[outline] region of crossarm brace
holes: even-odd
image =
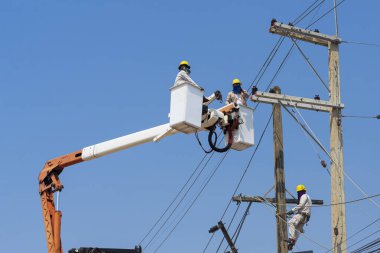
[[[318,32],[300,28],[290,25],[288,25],[275,21],[276,20],[272,21],[271,26],[269,30],[269,32],[283,36],[288,36],[295,39],[304,41],[317,44],[319,45],[328,47],[330,43],[339,44],[342,42],[341,38],[335,36],[327,35]]]

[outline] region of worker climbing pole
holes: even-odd
[[[300,233],[304,233],[303,227],[309,222],[311,214],[312,201],[310,197],[306,192],[306,187],[303,185],[298,185],[296,189],[298,197],[298,202],[297,206],[290,210],[287,214],[289,216],[296,214],[288,221],[289,227],[289,233],[288,250],[292,250],[300,234]]]

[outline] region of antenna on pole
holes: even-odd
[[[337,38],[339,36],[338,23],[338,17],[337,10],[336,6],[337,8],[336,0],[334,0],[334,6],[335,22],[336,34]]]

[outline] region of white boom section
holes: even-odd
[[[171,88],[171,98],[170,121],[169,123],[134,133],[110,140],[86,147],[82,149],[82,160],[86,161],[97,158],[148,142],[156,142],[166,137],[180,132],[185,133],[189,133],[206,130],[206,128],[214,125],[219,121],[226,121],[224,113],[228,113],[230,110],[237,109],[234,104],[230,104],[218,109],[209,109],[207,114],[202,115],[202,103],[204,91],[190,84],[183,84]],[[238,150],[242,150],[253,145],[253,111],[248,116],[244,115],[240,115],[245,123],[240,126],[238,131],[242,137],[235,140],[236,144],[240,146]],[[208,97],[210,103],[215,100],[216,96],[214,94]],[[239,144],[244,141],[244,146]],[[248,127],[247,131],[244,130]]]
[[[165,137],[178,133],[179,132],[169,127],[169,123],[162,125],[145,130],[134,133],[110,140],[93,145],[86,147],[82,149],[82,159],[86,161],[89,160],[107,155],[113,153],[138,145],[145,143],[154,141],[155,138],[165,133]]]

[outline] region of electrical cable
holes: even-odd
[[[347,241],[355,236],[361,232],[368,228],[372,225],[379,221],[380,219],[380,218],[377,218],[376,220],[367,225],[363,228],[353,234],[347,238],[344,242],[348,242]],[[327,253],[331,252],[333,248],[331,248],[331,249],[325,252],[326,253]]]
[[[315,134],[310,133],[310,131],[299,121],[295,115],[291,113],[287,107],[280,101],[280,103],[283,107],[289,114],[301,127],[305,132],[306,133],[310,136],[323,151],[331,158],[328,152],[319,140],[315,135]],[[329,174],[331,173],[329,172],[328,172]]]
[[[292,51],[294,47],[294,45],[292,45],[285,56],[278,68],[275,74],[267,86],[265,90],[266,91],[268,91],[270,87],[278,76],[283,67]]]
[[[380,246],[380,238],[378,238],[374,240],[357,249],[357,250],[352,251],[352,253],[360,253],[365,252],[369,253],[374,252],[380,252],[378,251],[380,248],[373,250],[372,249],[378,246]],[[370,250],[372,251],[369,251]]]
[[[344,176],[346,176],[353,185],[366,197],[368,197],[368,195],[352,178],[343,170],[341,165],[336,162],[336,161],[329,153],[323,145],[318,139],[314,133],[312,134],[308,131],[304,125],[297,119],[281,101],[279,101],[280,103],[283,107],[289,114],[308,134],[318,145],[330,159],[331,161],[332,162],[336,164],[338,169],[342,170]],[[369,201],[373,203],[376,207],[380,208],[380,205],[376,202],[370,198],[368,198]]]
[[[361,42],[347,41],[342,41],[342,43],[351,44],[361,45],[368,46],[380,47],[380,44],[372,43]]]
[[[282,44],[285,39],[285,37],[280,37],[264,63],[256,76],[252,82],[248,89],[249,91],[252,87],[255,83],[257,87],[262,78],[269,66],[273,60],[278,51]]]
[[[218,164],[214,169],[212,173],[209,177],[206,182],[201,189],[186,211],[165,238],[154,251],[155,252],[157,252],[167,240],[177,227],[186,215],[190,210],[196,201],[204,190],[215,174],[224,160],[227,155],[228,155],[229,151],[227,151],[221,159]]]
[[[249,203],[238,225],[232,237],[231,236],[231,240],[233,240],[233,243],[236,247],[236,243],[242,229],[242,227],[245,221],[247,216],[248,216],[249,211],[252,204],[253,203]],[[226,252],[229,246],[228,244],[225,248],[224,252]],[[240,206],[241,203],[239,201],[238,205]],[[230,224],[230,227],[232,224],[233,219]],[[221,247],[223,240],[220,245]],[[217,253],[219,249],[220,248],[218,248]],[[228,227],[227,231],[229,229]]]
[[[330,9],[322,15],[316,20],[313,23],[309,24],[307,28],[305,29],[307,29],[316,23],[327,15],[332,11],[338,7],[339,6],[347,0],[342,0],[342,1],[337,4],[337,5]]]
[[[143,245],[142,244],[146,238],[150,235],[153,230],[163,218],[170,208],[175,202],[186,187],[187,185],[201,166],[201,165],[207,156],[209,154],[205,154],[202,159],[198,164],[186,182],[169,205],[163,213],[155,223],[150,229],[140,242],[139,245]]]
[[[229,225],[226,230],[228,231],[230,228],[232,224],[232,223],[234,220],[241,205],[240,202],[237,206],[236,211],[234,213],[233,217],[232,217]],[[217,253],[222,245],[222,244],[225,239],[225,237],[223,237],[216,251],[216,253]],[[228,248],[228,245],[227,246]]]
[[[303,57],[307,62],[310,67],[323,85],[327,90],[330,94],[330,91],[327,85],[318,73],[312,64],[309,59],[305,54],[297,43],[296,40],[289,36],[293,43],[297,48]]]
[[[344,249],[345,251],[353,246],[354,246],[363,241],[376,234],[380,232],[380,229],[368,235],[355,243],[350,245],[351,246],[346,247],[346,249]]]
[[[319,0],[317,0],[314,2],[306,9],[296,18],[294,19],[292,23],[298,23],[304,18],[300,19],[307,11],[309,11],[309,9],[313,7]],[[307,13],[306,16],[308,15]],[[299,18],[300,20],[298,21]]]
[[[252,204],[252,203],[253,202],[249,203],[245,212],[237,228],[237,229],[232,238],[235,238],[234,243],[236,246],[236,243],[242,229],[242,228],[247,216],[248,216],[250,208]]]
[[[272,113],[269,118],[264,129],[261,134],[258,142],[255,148],[243,173],[232,195],[232,197],[235,195],[242,182],[255,155],[257,151],[261,144],[261,143],[273,116],[273,110]],[[232,198],[231,198],[228,203],[220,219],[222,221],[227,212],[232,202]],[[213,237],[213,235],[212,235],[205,247],[203,251],[203,253],[206,251]]]
[[[380,192],[379,194],[377,194],[366,197],[361,198],[348,201],[338,203],[334,203],[324,204],[313,205],[313,208],[320,207],[328,207],[337,205],[341,205],[350,204],[358,202],[369,199],[378,197],[380,196]],[[259,197],[262,199],[264,199],[264,197]],[[282,204],[275,204],[278,205],[284,205]],[[287,205],[289,204],[284,204]]]
[[[315,12],[313,16],[309,22],[309,24],[312,23],[316,16],[318,15],[323,3],[326,1],[323,1],[319,6],[319,7]]]
[[[196,131],[195,134],[196,139],[198,142],[203,151],[207,154],[212,152],[214,151],[211,147],[210,150],[206,150],[203,146],[200,140],[198,135],[198,131]],[[216,144],[217,138],[215,138],[215,142],[214,145]]]
[[[328,248],[317,241],[313,239],[309,236],[308,236],[304,233],[302,233],[296,229],[296,231],[297,231],[301,234],[306,238],[312,242],[325,249],[328,250]],[[274,208],[276,208],[269,204],[271,203],[269,202],[264,198],[264,202],[263,202],[265,205],[266,206]],[[276,215],[281,221],[286,223],[287,225],[287,221],[280,216],[279,214],[275,213],[275,217]]]
[[[374,204],[378,207],[380,206],[371,198],[368,198],[368,194],[366,194],[362,188],[355,182],[353,180],[347,173],[343,171],[344,176],[346,176],[351,182],[363,195],[367,197],[362,199],[368,199]],[[294,108],[296,109],[298,113],[309,129],[316,139],[318,139],[315,134],[311,129],[309,125],[308,125],[306,121],[302,116],[302,115],[298,110],[296,106]],[[332,162],[333,162],[336,164],[335,160],[327,153],[326,153],[330,158]],[[341,166],[338,164],[337,163],[337,168],[343,170]],[[295,118],[291,113],[291,115],[295,120]],[[309,132],[307,132],[310,136],[311,136]],[[304,128],[303,126],[304,130],[307,130]],[[288,108],[283,107],[286,109]],[[322,143],[321,145],[323,146]],[[323,147],[322,149],[324,149]]]
[[[274,81],[277,77],[279,73],[291,52],[294,46],[293,44],[292,46],[287,53],[285,57],[278,68],[274,76],[267,87],[266,90],[268,90],[270,86]],[[269,61],[268,60],[269,58],[271,59],[269,62],[270,63],[274,56],[273,52],[277,53],[277,52],[279,48],[277,46],[280,42],[282,40],[278,40],[274,48],[276,48],[277,47],[277,50],[275,52],[273,48],[267,59],[264,63],[260,70],[258,75],[256,76],[254,80],[258,77],[263,68],[266,66],[263,73],[264,73],[267,68],[270,65],[265,63]],[[313,11],[321,5],[325,0],[324,0],[314,8],[306,15],[300,20],[297,21],[297,23],[301,21]],[[205,252],[212,239],[212,237],[211,237],[206,246],[203,252]],[[259,102],[255,107],[254,109],[256,110],[259,104]],[[229,205],[228,205],[223,215],[224,217],[224,215],[227,210]],[[253,81],[250,87],[251,89],[251,87],[255,81]],[[319,20],[324,17],[320,17],[317,21],[319,21]],[[313,25],[315,23],[314,21]]]
[[[353,115],[342,115],[342,117],[349,118],[353,118],[368,119],[372,119],[370,118],[376,119],[380,119],[380,115],[373,116],[369,116]]]
[[[294,48],[294,45],[292,45],[290,49],[288,51],[278,68],[275,74],[269,83],[265,90],[267,91],[279,74],[279,73],[283,67],[288,58],[291,53],[293,48]],[[308,15],[314,10],[320,6],[325,0],[324,0],[319,4],[299,21],[297,21],[297,23],[299,22]],[[210,243],[212,237],[211,237],[205,248],[203,252],[205,252],[205,251]],[[232,201],[230,201],[222,217],[224,217],[225,214],[231,202]],[[257,103],[254,109],[255,110],[256,110],[260,103]],[[276,49],[276,47],[280,41],[281,40],[278,40],[275,47]],[[278,50],[279,48],[279,46],[275,52],[276,54]],[[272,50],[270,55],[275,51],[273,50]],[[251,89],[251,87],[254,82],[253,81],[250,87]],[[274,54],[271,59],[272,60],[275,54]],[[283,41],[282,40],[280,45],[281,45]],[[273,111],[272,113],[271,117],[273,115]],[[268,59],[270,56],[266,59],[268,60]],[[263,66],[266,64],[264,62],[264,64]],[[263,68],[264,67],[262,67],[260,70]],[[268,64],[267,67],[269,66]]]
[[[207,166],[211,159],[215,153],[213,152],[209,158],[203,166],[203,167],[196,176],[195,178],[180,200],[174,208],[169,215],[161,225],[160,227],[149,241],[145,247],[143,248],[146,249],[150,246],[152,242],[158,235],[163,228],[167,223],[172,216],[173,216],[174,212],[178,209],[179,205],[183,202],[185,198],[188,194],[196,182]],[[182,190],[181,188],[181,192],[184,188],[184,186]],[[207,155],[208,154],[204,155],[207,156]],[[190,179],[189,177],[189,179],[188,182]]]

